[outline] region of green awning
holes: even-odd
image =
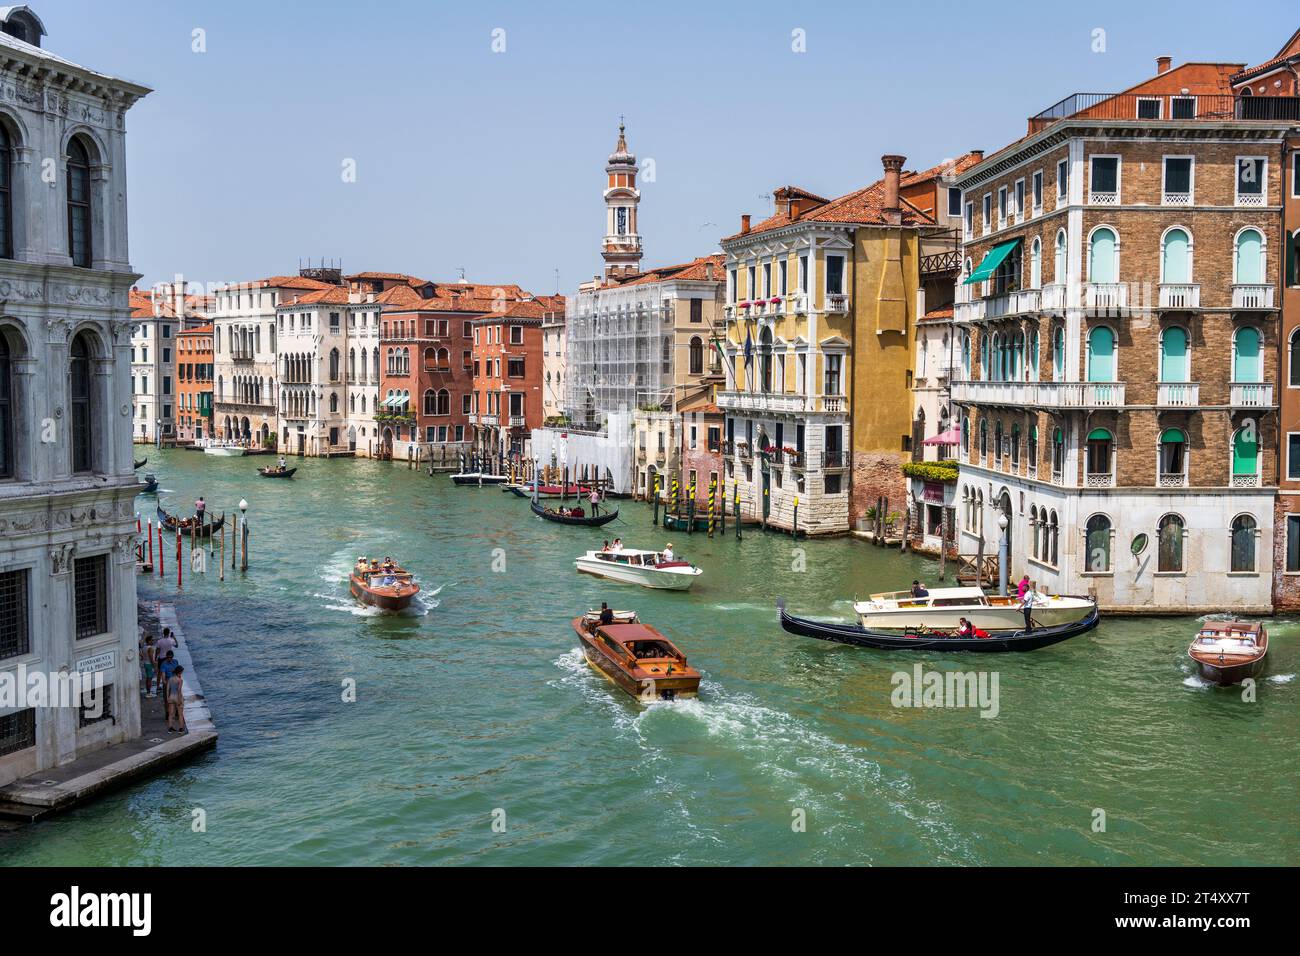
[[[990,279],[1004,260],[1021,241],[1020,237],[999,244],[993,247],[963,284],[970,284]]]
[[[1108,441],[1112,440],[1112,436],[1110,432],[1103,428],[1098,428],[1091,431],[1087,437],[1087,441]]]
[[[1181,429],[1171,428],[1164,431],[1161,435],[1160,439],[1161,443],[1186,443],[1186,438],[1185,434]]]

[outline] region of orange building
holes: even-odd
[[[177,441],[187,443],[213,436],[213,327],[211,323],[179,331],[176,337],[176,370],[178,402],[176,416]]]
[[[542,387],[543,343],[541,325],[545,316],[564,309],[563,296],[543,296],[510,303],[502,309],[473,321],[473,357],[474,391],[471,421],[477,425],[476,444],[478,453],[489,461],[505,458],[522,462],[529,456],[531,430],[542,426],[544,416]]]

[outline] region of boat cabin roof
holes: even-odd
[[[928,590],[928,596],[913,597],[910,590],[878,593],[870,595],[871,602],[915,602],[920,606],[950,606],[970,604],[984,604],[987,600],[982,588],[972,586],[968,587],[935,588]]]
[[[1262,632],[1262,626],[1260,622],[1233,621],[1212,621],[1204,623],[1200,631],[1200,636],[1227,636],[1236,635],[1257,638]]]
[[[651,628],[641,623],[617,623],[603,626],[599,629],[602,633],[618,643],[626,645],[640,641],[658,641],[667,644],[667,639]]]

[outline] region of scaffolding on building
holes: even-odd
[[[570,300],[566,323],[567,380],[564,409],[572,423],[597,428],[613,413],[627,413],[639,408],[669,407],[672,399],[674,328],[672,301],[647,301],[644,285],[585,292]]]

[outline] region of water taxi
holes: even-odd
[[[1196,664],[1202,678],[1222,686],[1237,684],[1246,679],[1256,677],[1263,672],[1268,648],[1268,635],[1262,623],[1238,621],[1207,621],[1202,627],[1188,649],[1189,656]]]
[[[246,449],[242,446],[232,442],[210,442],[203,447],[204,454],[223,457],[238,457],[246,455]]]
[[[451,474],[450,481],[459,486],[503,485],[509,483],[510,479],[508,475],[477,472]]]
[[[870,630],[902,630],[924,628],[939,630],[956,630],[963,617],[975,627],[988,631],[1024,630],[1025,620],[1022,603],[1014,596],[988,596],[978,587],[933,588],[926,596],[916,597],[909,591],[889,592],[871,595],[869,600],[855,603],[854,608],[860,627]],[[1033,626],[1047,628],[1077,623],[1085,619],[1094,609],[1095,603],[1087,598],[1029,592]]]
[[[650,588],[677,590],[688,590],[703,571],[687,562],[679,560],[664,560],[663,553],[652,551],[626,549],[619,551],[592,550],[575,559],[575,567],[578,571],[622,582],[636,584]]]
[[[420,589],[410,573],[393,563],[384,563],[362,559],[358,560],[350,575],[350,589],[352,596],[360,602],[387,611],[399,611],[407,608]]]
[[[613,623],[600,624],[599,612],[590,612],[573,620],[572,625],[580,640],[586,662],[627,693],[643,703],[697,697],[701,674],[687,663],[686,656],[655,628],[638,621],[633,612],[616,612]]]

